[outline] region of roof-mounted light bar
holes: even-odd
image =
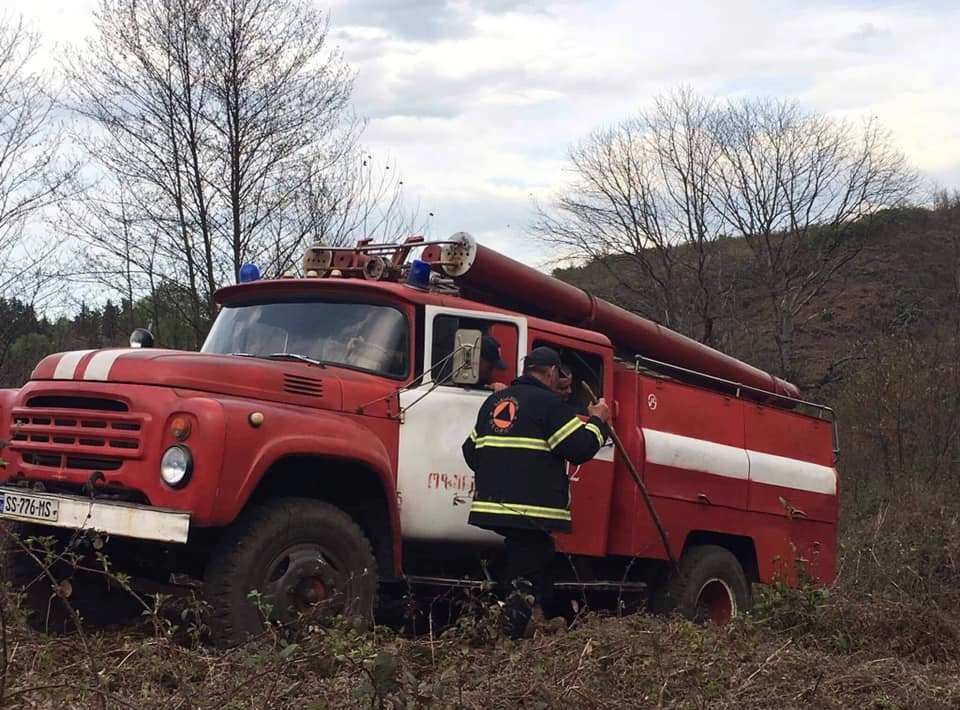
[[[318,244],[307,247],[303,259],[303,273],[308,278],[339,277],[354,277],[377,281],[381,280],[402,281],[411,267],[406,261],[414,248],[424,248],[424,261],[432,266],[441,267],[446,274],[462,273],[467,270],[476,254],[476,241],[466,232],[459,232],[449,239],[443,240],[426,241],[422,236],[412,236],[402,243],[373,243],[369,240],[361,240],[355,247],[335,247]]]

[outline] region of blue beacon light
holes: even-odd
[[[260,269],[254,264],[248,263],[242,265],[239,271],[239,277],[238,279],[239,283],[248,283],[256,281],[261,278]]]
[[[413,287],[425,290],[429,288],[431,271],[430,265],[422,260],[414,259],[411,264],[407,278],[407,284]]]

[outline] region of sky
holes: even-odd
[[[419,205],[434,239],[466,230],[488,245],[536,266],[550,261],[543,247],[528,235],[536,201],[547,204],[569,177],[564,160],[568,147],[594,129],[614,123],[647,106],[654,97],[683,85],[714,97],[786,96],[827,114],[854,118],[876,116],[892,133],[895,141],[931,184],[960,188],[960,4],[957,0],[892,2],[801,0],[670,2],[627,0],[319,0],[331,14],[330,40],[356,72],[354,108],[368,123],[363,140],[369,151],[401,169],[408,201]],[[0,0],[0,6],[24,14],[48,39],[46,59],[53,63],[62,43],[76,41],[92,29],[95,0]]]

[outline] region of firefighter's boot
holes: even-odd
[[[504,604],[502,621],[504,633],[510,638],[515,640],[523,637],[531,618],[534,600],[532,585],[529,581],[521,578],[513,581],[513,590],[508,596]]]
[[[543,635],[551,635],[567,630],[567,625],[566,621],[562,616],[558,616],[548,619],[546,618],[542,607],[538,604],[533,607],[530,620],[525,635],[527,638],[531,638],[538,632]]]

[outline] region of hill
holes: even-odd
[[[915,208],[885,211],[858,226],[849,238],[860,240],[859,252],[803,311],[797,330],[796,357],[799,372],[798,383],[817,395],[825,380],[834,381],[837,368],[858,359],[867,344],[899,332],[922,340],[956,315],[960,282],[960,209],[955,207],[936,209]],[[721,239],[716,246],[723,271],[722,287],[730,290],[716,320],[717,348],[779,375],[768,300],[762,284],[757,281],[748,247],[741,239]],[[611,257],[579,267],[558,269],[553,274],[596,295],[657,320],[656,315],[636,292],[645,279],[629,257]],[[687,291],[694,286],[680,281],[679,288]]]

